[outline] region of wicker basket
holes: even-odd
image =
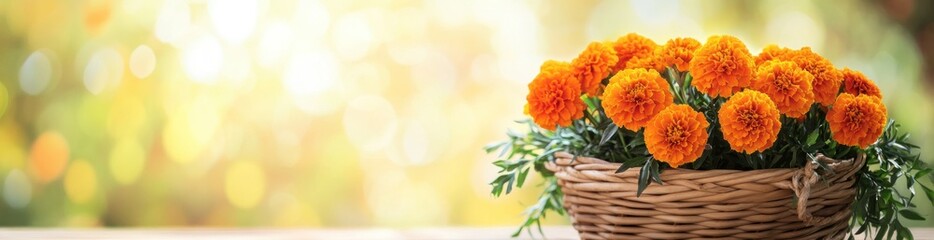
[[[545,166],[555,173],[564,194],[564,205],[582,239],[842,239],[846,236],[851,204],[856,193],[854,175],[864,164],[864,156],[846,160],[837,160],[819,155],[818,160],[826,163],[833,169],[833,173],[824,173],[817,170],[818,166],[810,163],[799,169],[768,169],[747,171],[733,170],[705,170],[667,169],[661,175],[664,185],[651,184],[640,197],[636,197],[639,168],[633,168],[621,173],[615,173],[620,164],[583,156],[572,160],[573,156],[567,153],[556,153],[556,162],[550,162]]]

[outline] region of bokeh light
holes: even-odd
[[[154,34],[156,38],[166,43],[175,44],[182,40],[191,24],[191,14],[189,4],[183,0],[168,0],[163,2],[163,4],[159,12],[158,17],[155,23]]]
[[[191,40],[183,48],[182,62],[185,72],[189,78],[198,83],[207,84],[212,84],[216,82],[224,62],[224,54],[219,42],[216,38],[209,34],[204,34]]]
[[[43,91],[50,83],[53,72],[51,60],[42,51],[36,51],[29,55],[29,56],[22,65],[19,71],[19,83],[23,91],[31,95],[36,95]]]
[[[15,209],[24,208],[30,201],[32,193],[32,187],[26,175],[21,170],[11,170],[6,176],[3,187],[3,199],[10,207]]]
[[[6,87],[4,84],[0,83],[0,116],[1,118],[6,111],[10,96]]]
[[[122,139],[116,143],[110,153],[109,164],[111,173],[117,183],[125,185],[130,184],[138,179],[145,165],[146,152],[139,144],[131,139]]]
[[[101,94],[105,89],[114,88],[122,82],[124,71],[124,62],[120,53],[113,49],[101,49],[94,53],[88,61],[86,68],[84,70],[83,81],[87,90],[93,94]]]
[[[86,203],[94,196],[97,188],[97,178],[96,173],[92,166],[87,161],[78,159],[72,162],[68,168],[64,176],[64,189],[69,199],[76,203]]]
[[[31,148],[29,159],[33,172],[38,180],[42,182],[49,182],[58,178],[66,166],[69,156],[69,145],[65,138],[60,134],[56,132],[45,132],[36,139]]]
[[[926,38],[899,22],[920,17],[890,18],[877,1],[659,1],[455,1],[433,0],[397,1],[283,0],[86,0],[70,1],[0,0],[0,149],[0,225],[31,226],[199,226],[404,227],[448,225],[515,225],[521,221],[523,208],[536,200],[540,177],[532,174],[522,190],[500,198],[491,198],[489,182],[496,175],[495,157],[480,150],[487,143],[503,139],[506,128],[518,130],[528,84],[546,59],[570,61],[590,42],[611,40],[634,31],[662,44],[671,37],[693,37],[703,42],[711,34],[733,34],[743,40],[754,54],[769,43],[795,48],[808,45],[837,65],[862,71],[882,88],[892,117],[899,119],[922,149],[922,156],[934,156],[934,104],[924,67]],[[554,215],[546,223],[567,223],[567,219]],[[921,205],[922,216],[934,214],[934,209]]]
[[[266,182],[264,174],[257,165],[251,162],[239,161],[232,164],[226,172],[225,177],[225,188],[226,196],[233,205],[240,208],[250,208],[255,207],[264,196]]]
[[[246,40],[250,36],[256,24],[259,8],[259,1],[255,0],[209,0],[207,4],[208,6],[208,12],[212,22],[219,35],[226,40],[234,44],[239,44]]]
[[[140,45],[133,50],[130,56],[129,63],[129,67],[132,74],[138,78],[142,79],[146,78],[155,70],[156,64],[156,57],[154,52],[149,46],[145,45]]]

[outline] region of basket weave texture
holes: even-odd
[[[842,239],[846,236],[848,223],[851,213],[850,208],[855,196],[855,174],[866,162],[863,155],[847,160],[836,160],[818,154],[817,160],[826,163],[833,171],[818,170],[818,164],[809,163],[803,168],[766,169],[745,171],[739,170],[709,170],[667,169],[660,174],[663,185],[653,183],[644,190],[641,196],[636,196],[639,168],[632,168],[620,173],[614,173],[621,165],[590,157],[575,157],[568,153],[558,152],[555,161],[547,163],[546,167],[555,173],[564,195],[564,205],[582,239]]]

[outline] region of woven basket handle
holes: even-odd
[[[799,219],[809,226],[818,225],[824,225],[841,220],[849,216],[849,211],[839,211],[830,216],[822,217],[813,216],[807,207],[812,185],[817,183],[820,177],[815,172],[819,166],[812,161],[807,161],[805,167],[800,170],[792,177],[791,188],[798,197],[797,206],[797,214]],[[866,156],[860,153],[855,159],[841,160],[832,159],[821,154],[817,154],[816,160],[826,163],[832,168],[834,176],[830,178],[834,179],[847,178],[854,175],[863,165]]]

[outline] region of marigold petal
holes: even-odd
[[[669,67],[673,67],[679,71],[682,72],[688,71],[689,65],[694,56],[694,52],[701,46],[700,42],[692,38],[674,38],[665,43],[664,45],[656,49],[655,54],[658,64],[662,68]]]
[[[610,45],[599,42],[593,42],[576,58],[572,61],[571,65],[573,70],[573,75],[579,80],[581,91],[590,96],[595,96],[599,95],[602,80],[610,75],[611,72],[618,62],[618,58],[614,49]]]
[[[692,85],[705,94],[715,97],[728,97],[742,89],[749,86],[753,77],[755,64],[752,57],[745,45],[737,38],[730,36],[713,36],[695,52],[688,68],[693,77]]]
[[[613,72],[617,72],[626,68],[630,60],[636,57],[641,57],[651,55],[657,46],[655,42],[645,37],[635,33],[631,33],[619,38],[612,44],[619,61],[613,66]]]
[[[826,118],[831,130],[832,138],[840,144],[850,146],[857,146],[864,149],[875,142],[882,135],[887,119],[887,111],[885,106],[878,97],[867,95],[854,95],[847,93],[843,93],[838,96],[828,112]]]
[[[802,118],[809,110],[814,101],[814,95],[811,82],[814,77],[808,72],[801,68],[796,63],[789,61],[773,60],[763,64],[757,71],[751,88],[768,95],[775,104],[780,112],[792,118]]]
[[[694,110],[689,105],[671,105],[660,112],[646,125],[644,135],[646,146],[655,159],[666,163],[675,168],[694,161],[701,156],[705,148],[708,136],[707,130],[709,124],[703,114]]]
[[[793,52],[791,58],[798,66],[807,71],[814,77],[812,83],[812,89],[814,93],[815,102],[819,102],[822,106],[829,106],[833,103],[839,92],[843,76],[841,72],[836,69],[830,61],[815,53],[808,47],[803,48]]]
[[[746,153],[761,152],[771,147],[776,140],[781,127],[779,111],[774,102],[766,94],[753,90],[745,90],[734,95],[724,103],[718,113],[718,118],[721,124],[721,130],[725,139],[734,151]]]
[[[549,60],[544,63],[540,69],[539,73],[528,86],[529,90],[527,97],[528,114],[532,117],[533,121],[541,127],[550,130],[555,130],[557,126],[570,126],[573,120],[579,119],[583,117],[583,112],[586,106],[581,98],[580,83],[572,73],[570,65],[567,63]]]
[[[608,117],[612,119],[614,123],[633,131],[638,131],[660,111],[673,103],[673,97],[670,91],[669,84],[662,78],[658,72],[654,70],[638,69],[626,69],[618,73],[611,78],[602,96],[602,105]]]
[[[846,68],[842,71],[844,88],[844,92],[849,93],[855,95],[861,95],[863,94],[877,97],[882,98],[882,94],[881,91],[875,83],[860,72]]]
[[[790,49],[782,47],[772,44],[765,47],[755,59],[755,63],[757,66],[761,66],[765,63],[771,60],[790,60],[791,55],[794,51]]]

